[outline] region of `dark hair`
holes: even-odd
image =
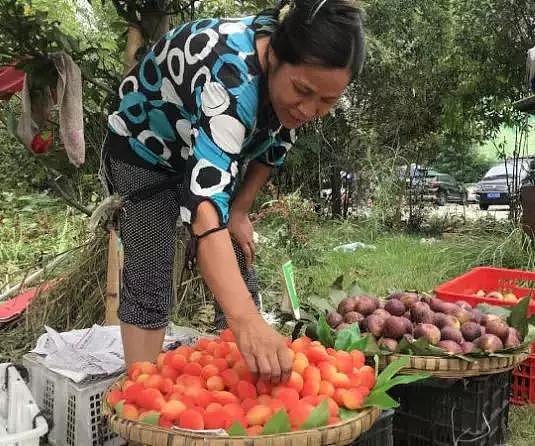
[[[289,13],[280,22],[278,27],[271,36],[271,45],[278,59],[284,62],[295,65],[303,63],[317,64],[328,67],[339,68],[349,68],[353,76],[359,74],[363,66],[365,51],[365,40],[360,10],[349,0],[295,0],[290,3]],[[287,4],[289,0],[280,0],[273,12],[277,19],[281,10]]]

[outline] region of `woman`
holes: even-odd
[[[328,112],[363,64],[364,39],[359,11],[347,0],[296,0],[283,19],[278,19],[283,3],[256,16],[237,19],[208,19],[184,24],[168,32],[127,75],[119,88],[120,106],[109,118],[109,131],[103,150],[105,170],[112,189],[127,198],[119,223],[125,258],[119,310],[126,362],[155,359],[160,350],[169,315],[176,222],[179,217],[193,235],[187,256],[192,265],[196,259],[203,278],[214,294],[251,372],[263,379],[275,383],[288,378],[292,364],[283,338],[267,324],[258,313],[239,268],[231,240],[236,241],[250,266],[255,252],[248,212],[258,191],[269,177],[273,167],[281,165],[293,141],[293,129]],[[246,169],[238,191],[236,183],[244,164]]]

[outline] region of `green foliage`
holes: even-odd
[[[478,150],[476,146],[470,145],[465,143],[460,145],[451,144],[441,146],[438,150],[433,166],[436,170],[450,174],[458,181],[462,183],[475,183],[481,179],[494,162],[483,155]]]
[[[227,433],[231,436],[247,436],[248,434],[245,428],[239,421],[235,421],[227,430]]]
[[[39,193],[32,192],[24,193],[3,190],[0,194],[0,275],[3,285],[10,283],[15,283],[17,279],[22,279],[26,271],[31,270],[48,262],[54,255],[70,249],[82,243],[86,219],[67,208],[62,201],[46,193]]]
[[[287,414],[285,410],[279,410],[267,421],[262,431],[262,435],[268,435],[288,432],[291,430],[291,426],[290,421]]]
[[[381,391],[374,389],[367,398],[364,404],[364,407],[376,407],[381,409],[386,410],[398,407],[400,404],[386,393],[386,389],[381,389]],[[422,374],[409,375],[401,376],[394,378],[390,384],[392,386],[403,384],[407,384],[427,378],[430,375]]]
[[[317,325],[317,329],[318,339],[325,347],[331,348],[335,346],[335,342],[336,336],[334,331],[327,323],[324,315],[321,314],[318,321]]]
[[[421,373],[410,375],[405,375],[397,376],[409,363],[409,357],[403,357],[393,361],[378,375],[375,386],[371,391],[364,403],[363,407],[376,407],[383,410],[391,409],[399,406],[399,403],[390,397],[386,392],[396,385],[413,383],[430,377],[430,375],[425,373]],[[359,411],[343,409],[340,413],[341,419],[346,420],[356,415]]]
[[[311,429],[327,425],[328,419],[329,419],[328,402],[325,398],[319,405],[315,407],[311,413],[308,418],[301,427],[303,429]]]

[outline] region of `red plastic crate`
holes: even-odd
[[[520,364],[517,368],[513,370],[513,378],[511,396],[511,403],[518,405],[535,404],[535,354],[531,354],[527,360]]]
[[[437,297],[446,301],[454,302],[458,300],[463,300],[474,306],[481,303],[504,307],[514,306],[515,303],[501,301],[497,299],[474,296],[476,292],[481,289],[485,290],[487,293],[502,288],[510,288],[519,299],[530,295],[531,299],[528,309],[528,316],[535,314],[535,299],[532,298],[535,294],[535,272],[489,267],[476,267],[464,274],[436,287],[435,290]]]

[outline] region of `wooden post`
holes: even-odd
[[[117,312],[119,304],[119,296],[121,285],[123,258],[123,252],[118,234],[112,223],[108,225],[109,234],[108,243],[106,293],[105,300],[105,325],[119,325],[120,322],[117,316]],[[124,75],[137,63],[136,56],[137,50],[145,43],[140,28],[135,26],[131,25],[128,28],[126,49],[124,55]]]
[[[140,47],[144,45],[144,39],[141,32],[140,28],[136,26],[130,25],[128,28],[127,40],[127,44],[126,49],[124,55],[124,74],[127,74],[130,69],[137,63],[136,57],[136,53]]]

